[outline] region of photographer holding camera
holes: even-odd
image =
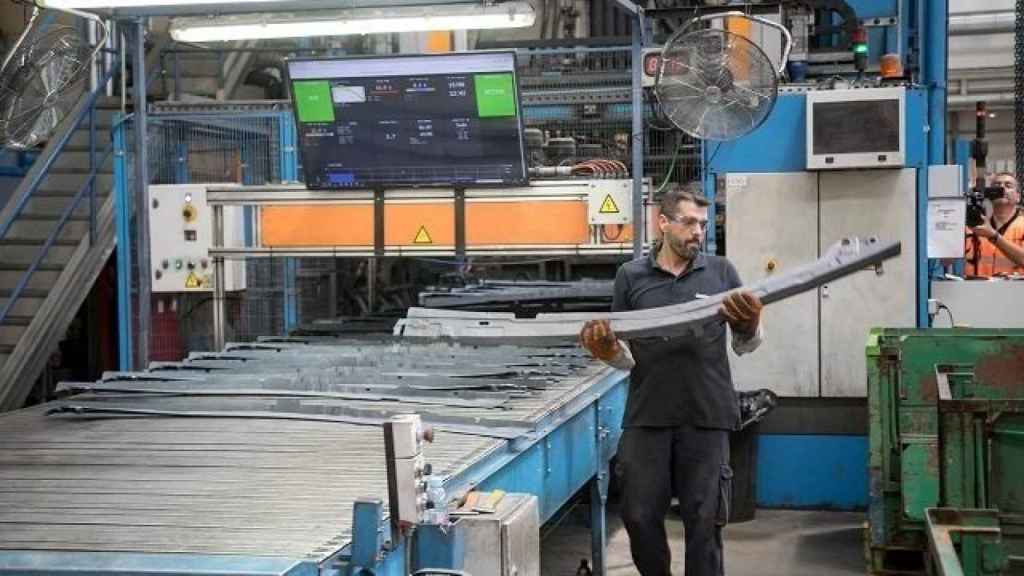
[[[1002,197],[991,198],[992,214],[986,217],[977,226],[968,227],[965,254],[966,270],[969,276],[980,277],[1004,276],[1014,274],[1024,274],[1024,216],[1019,208],[1020,196],[1018,182],[1011,173],[1002,172],[995,175],[992,182],[992,189],[1002,188]]]

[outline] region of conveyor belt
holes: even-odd
[[[358,497],[386,498],[383,438],[380,426],[305,421],[231,418],[85,417],[45,416],[58,402],[17,412],[0,415],[0,550],[83,551],[269,556],[322,561],[340,549],[350,539],[352,504]],[[84,394],[60,403],[224,410],[229,413],[238,403],[271,402],[283,409],[304,403],[370,410],[404,410],[432,414],[439,422],[447,418],[469,419],[481,426],[512,422],[533,429],[609,375],[571,349],[554,358],[549,350],[504,347],[499,351],[433,345],[401,345],[399,355],[393,343],[359,343],[361,364],[383,370],[440,357],[465,369],[504,357],[507,365],[559,363],[571,376],[543,378],[540,386],[515,392],[496,391],[491,406],[442,406],[370,400],[169,397],[128,394]],[[224,372],[224,381],[244,382],[243,374],[257,375],[275,365],[279,373],[303,374],[302,359],[352,357],[353,344],[329,345],[284,344],[273,350],[245,350],[247,360]],[[437,472],[454,477],[491,454],[509,450],[510,441],[481,435],[439,432],[425,454]],[[188,386],[217,381],[216,373],[188,372],[202,376]],[[430,368],[417,368],[424,384],[449,380],[429,376]],[[311,372],[317,372],[324,363],[311,362]]]

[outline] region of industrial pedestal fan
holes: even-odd
[[[106,24],[97,15],[73,10],[61,10],[97,23],[102,32],[100,41],[93,47],[88,46],[74,27],[63,25],[44,26],[40,23],[41,3],[33,3],[33,11],[25,30],[5,57],[0,68],[0,144],[15,149],[29,149],[49,138],[64,119],[68,116],[87,89],[92,63],[106,42],[108,31]]]
[[[779,82],[792,46],[792,37],[785,27],[769,20],[734,11],[693,18],[679,29],[666,43],[661,53],[654,91],[665,117],[676,127],[695,138],[715,140],[732,140],[753,131],[765,120],[777,100]],[[745,37],[722,29],[694,27],[707,21],[728,17],[742,17],[779,30],[785,41],[781,64],[777,70],[762,49]]]

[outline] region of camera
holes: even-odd
[[[985,139],[986,133],[986,120],[988,116],[986,105],[984,101],[976,103],[976,137],[971,143],[971,156],[975,160],[977,177],[975,186],[966,192],[966,225],[973,228],[984,223],[986,212],[984,204],[986,200],[992,201],[1004,198],[1006,194],[1003,186],[989,186],[986,182],[986,159],[988,152],[988,145]]]
[[[985,200],[992,201],[1005,198],[1005,189],[1001,186],[976,186],[967,192],[966,197],[967,204],[966,209],[966,225],[973,228],[984,223],[986,212],[984,204]]]

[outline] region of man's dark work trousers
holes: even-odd
[[[678,427],[629,427],[624,429],[619,445],[617,471],[621,482],[622,506],[621,512],[629,537],[633,561],[642,576],[670,576],[671,556],[665,528],[665,518],[673,495],[679,500],[685,531],[685,576],[720,576],[724,575],[721,530],[728,518],[732,472],[729,466],[729,431],[682,426]]]

